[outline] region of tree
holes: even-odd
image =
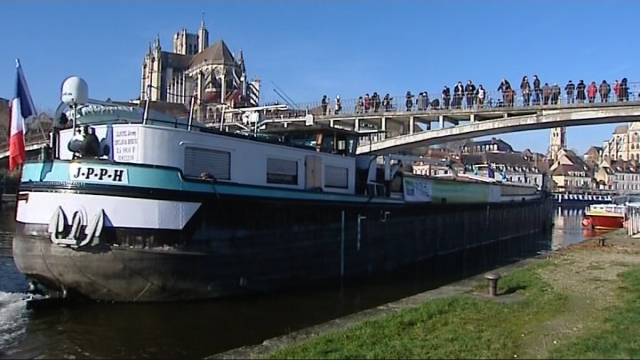
[[[450,151],[455,154],[460,154],[465,146],[470,140],[463,140],[465,139],[461,140],[450,141],[442,144],[441,147]]]

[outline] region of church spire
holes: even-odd
[[[241,70],[243,73],[246,72],[245,64],[244,61],[242,48],[241,50],[240,48],[237,60],[238,65],[239,65]]]
[[[198,52],[201,52],[205,50],[209,45],[209,33],[205,26],[204,13],[203,11],[200,27],[198,33]]]
[[[160,36],[158,33],[154,43],[154,50],[158,51],[161,50],[160,41]]]

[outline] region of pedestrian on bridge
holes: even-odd
[[[374,92],[371,98],[372,105],[373,107],[374,113],[378,113],[379,110],[381,105],[381,100],[379,94],[376,92]]]
[[[461,81],[458,81],[455,87],[454,88],[454,103],[453,105],[455,109],[461,109],[464,95],[464,87]]]
[[[498,91],[502,92],[503,100],[504,105],[508,104],[508,97],[511,96],[511,92],[512,88],[510,84],[507,80],[503,78],[497,90]]]
[[[535,95],[534,104],[535,105],[540,105],[542,94],[541,84],[540,80],[537,75],[533,75],[533,86]]]
[[[389,112],[393,110],[392,102],[393,98],[392,99],[388,93],[384,96],[384,97],[382,101],[382,105],[384,109],[385,112]]]
[[[357,115],[358,114],[362,114],[363,112],[364,105],[364,101],[362,96],[361,96],[357,99],[355,111]]]
[[[335,113],[336,115],[340,114],[341,110],[342,110],[342,106],[341,102],[340,97],[339,95],[336,95],[335,102]]]
[[[586,100],[586,93],[585,95],[586,86],[583,80],[580,80],[576,87],[577,97],[577,102],[581,104]]]
[[[406,99],[406,111],[408,112],[412,111],[413,101],[414,95],[409,91],[407,91],[407,93],[405,97]]]
[[[619,89],[619,101],[628,101],[629,91],[628,87],[627,78],[623,78],[620,82]]]
[[[471,109],[474,107],[476,98],[476,87],[471,80],[468,80],[468,84],[465,87],[466,102],[467,108]]]
[[[603,80],[599,87],[600,99],[601,102],[608,102],[609,94],[610,96],[611,89],[610,85],[605,81],[607,80]]]
[[[480,84],[476,92],[477,98],[478,108],[481,109],[483,108],[485,100],[486,94],[486,92],[483,86],[483,85]]]
[[[321,101],[322,115],[327,115],[327,110],[329,101],[327,95],[324,95]]]
[[[527,76],[524,76],[520,85],[520,88],[522,92],[523,100],[523,106],[529,106],[530,102],[531,94],[531,87]]]
[[[588,102],[590,103],[594,103],[595,101],[596,96],[597,92],[598,92],[596,83],[593,80],[589,86],[588,85],[587,92]]]
[[[451,101],[451,92],[449,87],[445,85],[442,91],[443,108],[445,109],[449,109]]]
[[[555,84],[551,87],[551,104],[553,105],[557,105],[561,96],[561,90],[558,84],[557,83],[553,83]]]
[[[550,98],[551,94],[551,88],[548,83],[545,83],[543,87],[542,88],[542,101],[543,99],[542,105],[548,105],[549,103]]]
[[[574,104],[574,93],[576,88],[574,82],[573,84],[572,80],[569,80],[564,90],[565,90],[567,98],[567,104]]]

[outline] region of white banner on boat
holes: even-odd
[[[123,128],[121,129],[114,129],[113,146],[114,161],[119,162],[138,162],[138,128]]]
[[[432,187],[431,186],[431,181],[427,179],[409,178],[403,178],[404,196],[405,201],[410,202],[430,202],[431,200]]]

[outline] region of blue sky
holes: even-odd
[[[538,74],[543,82],[565,84],[569,79],[601,82],[627,77],[630,82],[640,81],[635,75],[640,49],[628,41],[637,37],[637,16],[640,12],[640,1],[506,1],[394,1],[184,1],[176,2],[146,1],[0,1],[0,33],[4,35],[0,56],[0,97],[13,97],[15,75],[14,58],[20,58],[35,102],[40,111],[57,107],[61,82],[69,75],[78,75],[88,80],[91,98],[127,100],[139,95],[142,58],[149,44],[159,33],[163,49],[171,50],[171,35],[183,27],[196,32],[203,13],[210,35],[210,44],[222,38],[234,53],[242,48],[250,77],[257,76],[263,80],[262,101],[277,100],[272,81],[298,103],[318,101],[325,94],[350,99],[372,91],[401,95],[408,91],[438,93],[443,86],[470,79],[492,91],[496,89],[501,78],[506,77],[515,86],[524,75]],[[610,137],[614,124],[567,129],[568,146],[582,152]],[[501,136],[516,148],[547,152],[549,129]]]

